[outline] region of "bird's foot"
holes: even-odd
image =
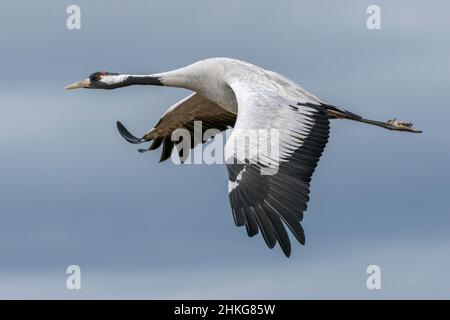
[[[394,118],[387,121],[387,124],[391,126],[393,130],[406,131],[417,133],[422,133],[422,130],[421,130],[414,128],[413,129],[413,124],[410,122],[406,122],[398,120]]]

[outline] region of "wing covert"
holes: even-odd
[[[216,129],[223,131],[235,125],[236,115],[227,111],[221,107],[197,93],[193,93],[170,107],[155,126],[145,134],[141,139],[134,136],[119,122],[117,124],[120,134],[130,143],[141,143],[152,140],[152,144],[146,149],[138,149],[142,152],[156,149],[163,145],[160,161],[167,160],[171,155],[173,149],[177,142],[172,141],[172,133],[178,129],[187,129],[190,135],[191,148],[205,141],[201,138],[195,138],[194,121],[201,121],[202,126],[201,134],[209,129]]]

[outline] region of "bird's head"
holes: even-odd
[[[123,86],[126,76],[122,75],[118,73],[114,73],[102,71],[96,72],[92,74],[87,78],[83,80],[67,85],[64,89],[75,89],[79,88],[100,89],[112,89]]]
[[[102,72],[96,72],[92,74],[86,79],[71,84],[66,86],[65,89],[89,88],[90,89],[113,89],[131,85],[163,85],[160,78],[154,75],[134,75],[114,73],[101,71]]]

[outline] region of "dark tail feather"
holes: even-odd
[[[327,110],[327,115],[331,118],[343,118],[345,119],[358,120],[363,118],[360,116],[343,109],[338,108],[332,105],[324,105],[326,112]]]

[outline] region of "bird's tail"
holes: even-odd
[[[335,106],[329,105],[324,105],[327,114],[330,119],[346,119],[356,121],[373,125],[385,128],[391,130],[412,132],[417,133],[421,133],[422,131],[412,127],[413,123],[396,120],[395,118],[385,122],[374,120],[366,119],[360,116]]]

